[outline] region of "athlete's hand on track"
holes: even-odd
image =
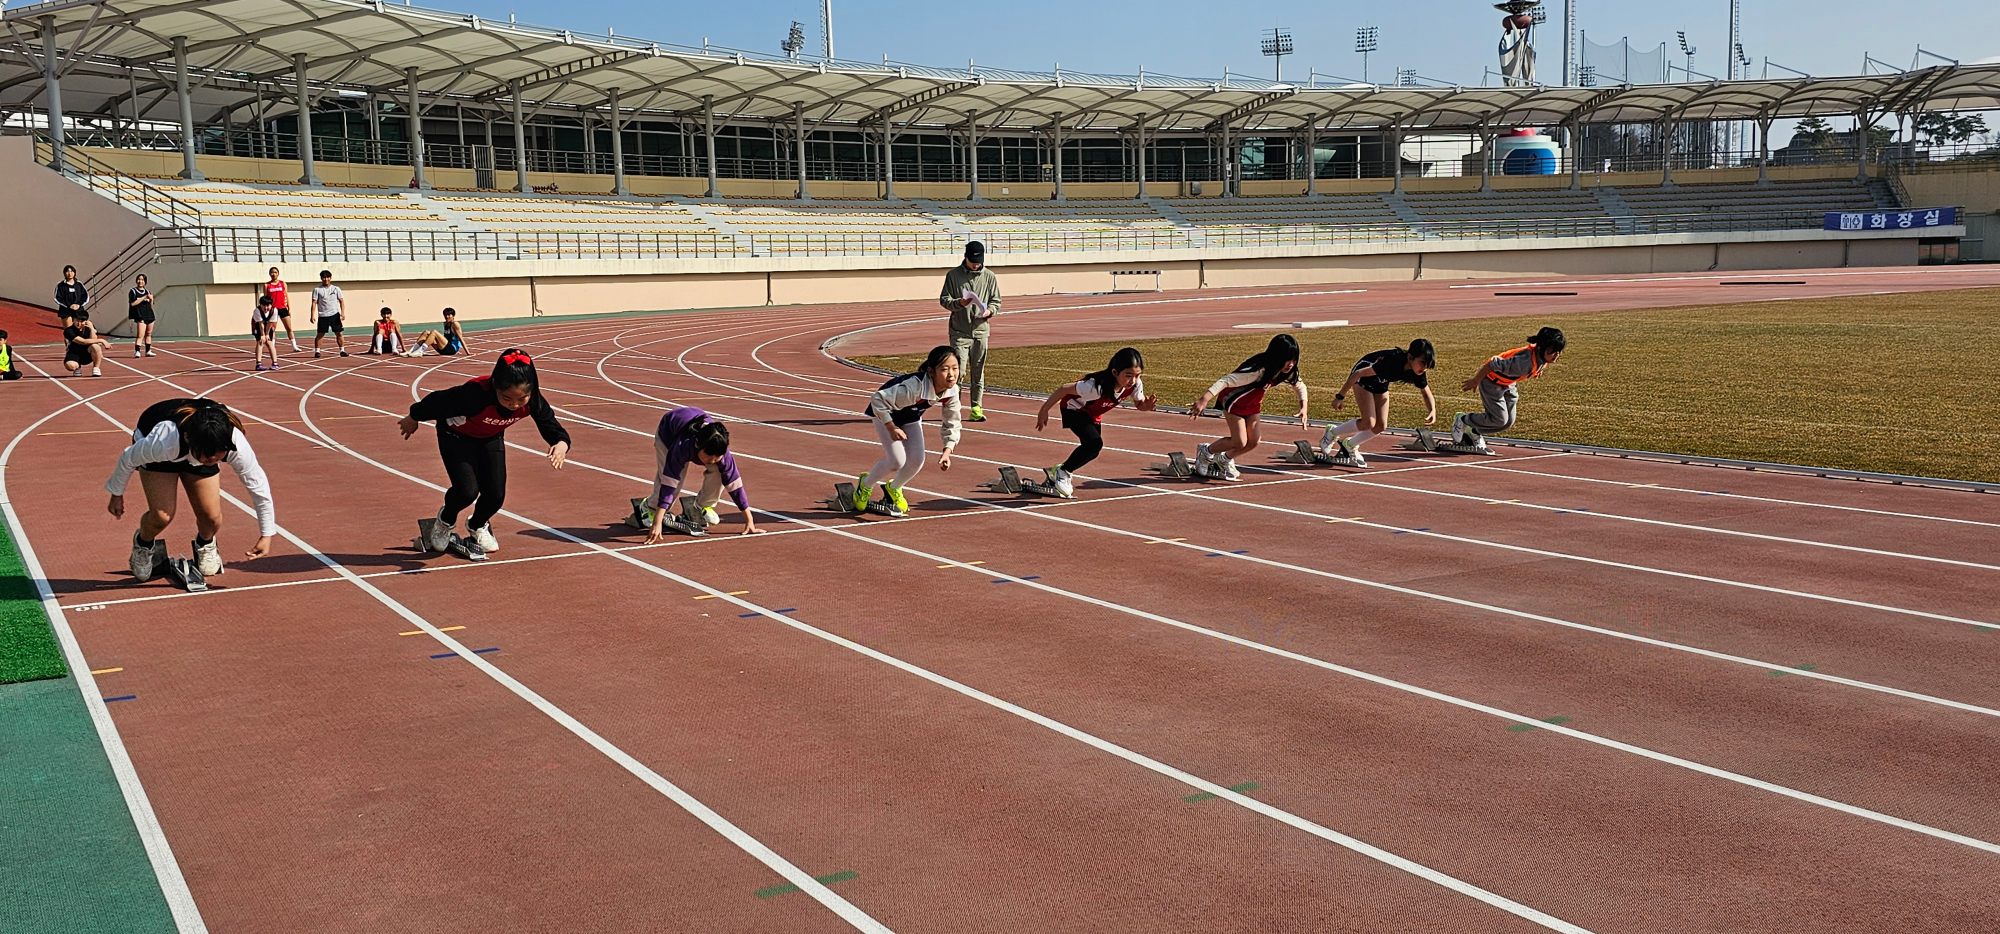
[[[271,545],[271,538],[268,536],[263,536],[258,539],[250,550],[244,554],[249,558],[256,558],[264,556],[269,553]]]
[[[766,530],[756,526],[754,522],[746,514],[746,526],[737,534],[741,535],[764,534]]]
[[[554,468],[560,470],[564,465],[569,446],[568,442],[559,442],[550,448],[549,458]]]
[[[116,518],[122,518],[124,511],[124,495],[114,494],[109,497],[109,501],[107,505],[107,511]]]
[[[947,471],[951,469],[952,459],[951,452],[948,448],[940,454],[938,463],[940,471]]]
[[[661,544],[666,541],[667,537],[660,528],[656,527],[649,532],[644,541],[644,544],[649,545]]]
[[[420,423],[412,417],[406,415],[399,422],[399,426],[402,436],[406,440],[416,432]]]

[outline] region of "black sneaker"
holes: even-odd
[[[351,355],[347,352],[343,350],[338,353],[338,357],[347,357]]]

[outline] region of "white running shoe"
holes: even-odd
[[[1222,478],[1228,481],[1237,481],[1241,479],[1239,471],[1232,458],[1220,457],[1221,474]]]
[[[1208,471],[1213,459],[1209,443],[1205,442],[1197,445],[1195,461],[1195,469],[1198,474]]]
[[[1467,414],[1458,412],[1452,423],[1452,435],[1454,443],[1465,445],[1473,444],[1472,434],[1467,424]]]
[[[1058,466],[1049,469],[1049,477],[1052,485],[1063,497],[1074,497],[1072,475],[1062,467]]]
[[[144,356],[144,349],[142,345],[135,344],[134,349],[133,358],[139,358]]]
[[[441,553],[447,550],[455,531],[456,521],[448,523],[442,519],[442,509],[439,517],[433,526],[426,544],[431,551]]]
[[[468,527],[468,536],[485,552],[494,552],[499,550],[498,542],[492,533],[489,522],[486,526]]]
[[[100,377],[104,375],[100,366],[92,366],[92,377]]]
[[[150,344],[147,344],[145,351],[144,356],[148,357],[152,357],[156,356],[156,352]]]
[[[219,546],[212,540],[205,545],[196,542],[193,546],[193,553],[197,566],[204,577],[220,575],[225,571],[219,552]]]
[[[296,353],[302,353],[303,349],[295,339],[291,341],[292,350]]]
[[[129,567],[135,579],[140,582],[151,580],[164,566],[168,558],[164,543],[159,540],[142,545],[136,531],[130,556]]]

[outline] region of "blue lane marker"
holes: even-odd
[[[1428,527],[1420,527],[1420,528],[1404,530],[1395,530],[1391,533],[1396,535],[1405,534],[1411,532],[1425,532],[1431,529]]]
[[[457,653],[446,652],[448,653],[435,654],[430,656],[431,659],[443,659],[447,658],[458,657]],[[488,647],[474,650],[474,654],[483,654],[500,651],[498,647]]]
[[[1240,555],[1249,553],[1247,549],[1237,550],[1227,552],[1210,552],[1203,557],[1217,557],[1226,554]]]
[[[990,583],[997,584],[1013,583],[1014,579],[993,579]],[[1041,577],[1038,575],[1027,575],[1018,579],[1023,581],[1032,580],[1037,580]]]
[[[765,615],[760,612],[750,612],[752,613],[739,614],[739,618],[752,618]],[[783,608],[772,611],[779,614],[787,614],[796,612],[796,608]]]
[[[103,698],[103,702],[107,703],[131,700],[136,699],[136,694],[118,696]]]

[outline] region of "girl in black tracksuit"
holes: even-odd
[[[448,547],[460,511],[475,506],[467,522],[468,539],[482,555],[499,547],[490,530],[490,519],[501,510],[506,495],[505,430],[517,421],[531,417],[544,441],[550,445],[549,460],[556,469],[562,468],[571,439],[540,392],[532,359],[522,351],[510,348],[502,353],[491,375],[430,393],[414,403],[399,425],[404,438],[412,436],[422,421],[436,421],[439,448],[450,483],[429,544],[437,552]]]

